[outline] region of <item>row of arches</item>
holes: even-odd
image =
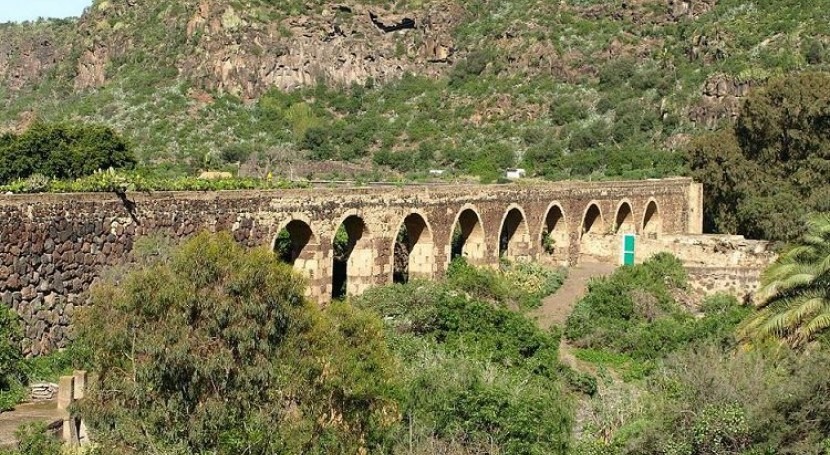
[[[331,298],[339,298],[349,294],[359,294],[373,283],[375,260],[373,237],[365,221],[357,213],[344,217],[332,239],[331,276]],[[397,235],[391,251],[394,282],[405,282],[413,278],[433,278],[436,269],[435,242],[432,228],[425,216],[417,211],[412,211],[400,222]],[[291,219],[280,231],[274,242],[274,251],[284,261],[313,279],[320,268],[320,241],[313,231],[309,220]],[[454,221],[448,260],[463,256],[471,264],[481,265],[487,260],[487,246],[483,222],[475,206],[464,206],[458,213]],[[513,204],[506,211],[501,222],[497,247],[499,256],[513,261],[529,259],[532,248],[532,238],[526,215],[520,206]],[[608,228],[598,202],[591,202],[583,213],[579,238],[610,233],[633,233],[638,230],[630,202],[622,201],[617,208],[613,225]],[[543,253],[566,260],[570,239],[565,215],[559,203],[552,203],[546,212],[539,239]],[[661,226],[659,210],[656,201],[650,200],[643,214],[640,232],[644,234],[660,233]]]

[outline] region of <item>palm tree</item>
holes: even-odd
[[[778,260],[765,271],[762,277],[762,285],[754,298],[759,310],[749,317],[739,328],[739,337],[745,340],[772,337],[777,338],[794,347],[800,346],[813,339],[822,331],[830,326],[830,213],[815,214],[807,221],[807,231],[799,243],[780,256]]]

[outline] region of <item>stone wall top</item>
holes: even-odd
[[[376,195],[409,196],[416,194],[425,194],[437,197],[447,196],[455,198],[476,195],[556,191],[574,194],[608,191],[625,192],[635,189],[662,194],[683,191],[694,182],[691,178],[678,177],[673,178],[632,181],[570,181],[548,182],[520,182],[504,184],[372,184],[365,186],[316,185],[306,188],[262,190],[184,191],[129,192],[127,197],[135,202],[184,199],[193,200],[239,200],[305,197],[311,195],[315,198],[330,196],[338,197]],[[116,202],[120,199],[113,193],[48,193],[26,194],[0,194],[0,205],[18,205],[22,203],[61,203],[69,201],[80,202]]]

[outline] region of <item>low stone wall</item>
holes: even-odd
[[[689,278],[689,283],[694,294],[701,296],[709,295],[720,292],[727,293],[734,296],[744,303],[750,303],[753,295],[760,287],[760,280],[763,269],[759,268],[739,267],[686,267]]]
[[[671,253],[682,261],[689,275],[689,283],[694,293],[699,297],[719,292],[725,292],[735,296],[740,300],[748,302],[760,286],[760,276],[764,269],[776,259],[777,255],[769,249],[769,242],[745,239],[741,236],[715,235],[661,235],[659,236],[638,236],[636,244],[635,262],[640,263],[661,252]],[[583,236],[580,251],[581,259],[616,264],[621,262],[621,234],[605,234],[599,235]]]

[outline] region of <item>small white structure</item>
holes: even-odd
[[[517,180],[525,177],[526,173],[525,169],[519,168],[510,168],[505,170],[505,178],[512,180]]]
[[[442,176],[445,172],[445,170],[435,169],[433,169],[429,171],[429,174],[432,176]]]

